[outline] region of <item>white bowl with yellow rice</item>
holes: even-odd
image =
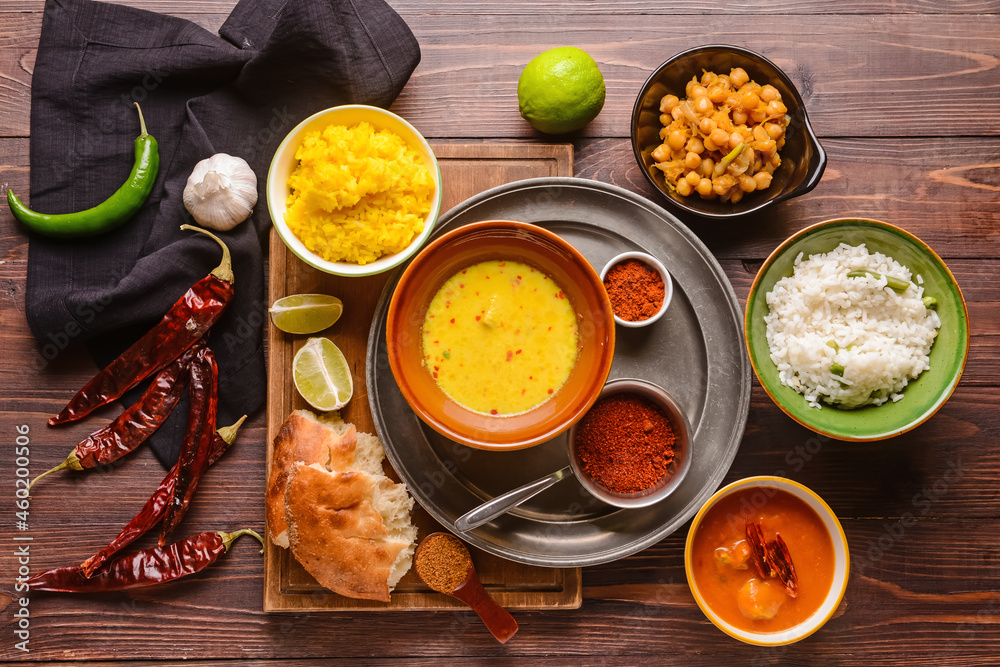
[[[432,233],[441,208],[441,176],[437,161],[427,141],[411,124],[392,112],[367,105],[344,105],[320,111],[298,124],[279,145],[271,162],[266,187],[268,208],[276,230],[289,249],[305,263],[327,273],[345,276],[373,275],[391,269],[414,255]]]

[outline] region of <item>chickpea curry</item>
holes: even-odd
[[[786,129],[790,121],[780,92],[771,84],[759,85],[741,68],[734,68],[728,75],[705,71],[700,78],[694,76],[686,87],[684,100],[671,93],[663,97],[660,104],[663,143],[652,151],[654,166],[663,172],[667,187],[684,197],[697,193],[703,198],[735,203],[748,194],[770,187],[774,171],[781,165],[779,150],[784,146]]]
[[[739,490],[719,500],[704,516],[694,537],[691,559],[693,582],[704,603],[724,621],[742,630],[761,633],[781,632],[806,621],[824,603],[834,579],[835,561],[833,542],[821,518],[803,501],[789,492],[769,487],[752,487]]]

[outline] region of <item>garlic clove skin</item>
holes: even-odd
[[[249,217],[258,199],[256,175],[245,160],[220,152],[197,163],[187,181],[183,194],[183,200],[185,207],[198,223],[205,227],[222,231],[231,229]]]

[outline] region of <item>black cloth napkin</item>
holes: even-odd
[[[281,140],[299,121],[321,109],[348,102],[390,106],[419,62],[419,45],[402,19],[382,0],[241,0],[216,35],[188,20],[89,0],[47,0],[32,84],[30,151],[30,207],[46,213],[71,212],[99,204],[127,179],[133,160],[133,141],[140,131],[134,101],[141,105],[148,130],[159,142],[161,169],[150,198],[135,217],[110,234],[69,242],[55,241],[34,235],[30,236],[26,302],[27,320],[40,345],[33,367],[40,370],[75,342],[84,341],[102,368],[157,321],[188,288],[211,271],[222,258],[218,246],[204,235],[179,230],[181,223],[193,222],[182,204],[182,190],[196,162],[221,151],[246,159],[257,175],[259,199],[251,219],[221,235],[234,254],[235,298],[209,337],[220,367],[220,427],[260,408],[266,394],[262,333],[268,306],[262,272],[269,224],[264,188],[270,159]],[[186,423],[187,407],[183,402],[150,442],[165,466],[176,460]],[[123,398],[130,404],[140,391],[135,389]]]

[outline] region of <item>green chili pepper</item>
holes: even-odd
[[[845,371],[845,367],[838,363],[835,362],[831,364],[831,373],[842,377]]]
[[[743,151],[745,147],[744,143],[740,143],[728,154],[720,160],[715,170],[720,175],[728,168],[729,164],[733,162]]]
[[[109,198],[95,207],[74,213],[62,214],[42,214],[25,207],[12,191],[8,190],[7,197],[12,215],[27,227],[45,236],[61,238],[75,238],[95,235],[109,231],[119,226],[133,216],[150,194],[158,172],[159,159],[156,139],[147,133],[141,110],[136,102],[142,131],[134,143],[135,162],[128,180]]]
[[[903,292],[909,287],[911,283],[891,276],[885,276],[886,280],[886,286],[897,292]],[[847,277],[854,278],[864,277],[865,275],[869,275],[877,279],[881,279],[882,275],[872,271],[866,270],[860,270],[858,271],[852,271],[847,274]]]

